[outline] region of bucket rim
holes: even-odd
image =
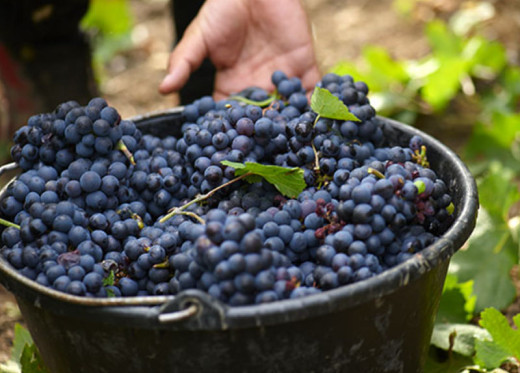
[[[418,129],[388,118],[377,116],[387,130],[397,131],[409,137],[416,135],[421,136],[429,151],[434,151],[450,162],[449,166],[453,171],[462,197],[456,207],[456,217],[452,225],[436,242],[417,253],[407,260],[377,275],[364,280],[297,299],[287,299],[265,304],[240,306],[233,307],[213,299],[209,308],[220,309],[221,320],[219,328],[242,327],[292,321],[336,311],[380,298],[395,291],[400,287],[407,285],[452,256],[464,243],[469,237],[475,226],[479,202],[475,180],[464,163],[452,150],[430,135]],[[90,298],[66,294],[39,284],[17,272],[4,258],[0,257],[0,278],[15,295],[39,304],[62,304],[72,307],[80,313],[82,309],[95,308],[108,314],[120,315],[129,312],[135,315],[146,315],[154,321],[170,303],[185,309],[187,304],[199,303],[206,307],[207,303],[197,301],[209,295],[199,290],[184,291],[176,295],[160,296],[144,296],[113,298]],[[128,118],[138,124],[150,119],[182,115],[183,106]],[[189,302],[183,301],[184,292]]]

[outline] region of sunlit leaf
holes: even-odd
[[[475,341],[478,339],[490,339],[491,337],[487,330],[477,326],[465,323],[460,324],[436,324],[432,333],[431,344],[437,347],[447,351],[450,349],[455,352],[464,356],[470,357],[474,355],[475,351]]]
[[[489,164],[487,174],[478,183],[478,187],[481,207],[485,208],[490,217],[498,224],[502,224],[507,227],[508,215],[509,211],[513,204],[520,200],[520,194],[517,185],[513,182],[515,175],[510,169],[506,168],[501,164],[497,162],[493,162]]]
[[[50,372],[43,362],[43,361],[37,348],[35,344],[26,344],[22,353],[20,361],[21,365],[22,373],[50,373]]]
[[[503,362],[511,357],[520,358],[520,330],[511,328],[507,319],[501,312],[493,308],[487,308],[481,314],[480,325],[486,329],[491,336],[491,341],[488,340],[482,341],[476,345],[476,360],[487,368],[493,368],[497,367]]]
[[[355,115],[351,113],[346,105],[328,90],[320,87],[315,87],[311,99],[311,107],[313,111],[323,117],[333,119],[348,121],[360,121]]]
[[[421,91],[421,96],[435,111],[439,111],[445,108],[448,104],[456,95],[460,90],[462,76],[467,72],[467,64],[465,60],[455,57],[444,57],[439,59],[439,68],[425,79],[427,81]]]
[[[426,27],[426,35],[429,43],[435,56],[453,58],[459,57],[463,47],[463,43],[462,39],[449,30],[446,24],[440,20],[436,19],[428,23]]]

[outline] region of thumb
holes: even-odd
[[[203,36],[198,25],[196,18],[187,29],[184,35],[170,55],[169,61],[168,72],[159,86],[159,93],[166,94],[178,91],[185,85],[189,78],[190,74],[198,68],[208,53]]]

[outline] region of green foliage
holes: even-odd
[[[448,273],[443,289],[443,293],[436,318],[436,324],[455,323],[463,323],[469,321],[473,315],[475,309],[476,297],[473,293],[473,280],[460,283],[456,275]]]
[[[39,352],[35,344],[34,344],[31,336],[27,329],[17,323],[15,325],[13,345],[10,361],[5,364],[0,364],[0,373],[50,373],[50,372],[43,362]]]
[[[261,181],[262,178],[273,185],[284,195],[290,197],[295,197],[299,195],[306,186],[303,176],[303,170],[297,167],[289,168],[271,165],[264,165],[252,162],[239,163],[228,161],[221,161],[223,165],[231,167],[235,169],[235,175],[239,176],[247,174],[252,174],[246,178],[246,181],[253,183],[256,182]]]
[[[478,35],[468,36],[470,32],[477,24],[474,20],[485,20],[489,18],[489,8],[486,4],[467,14],[462,11],[455,14],[450,25],[436,18],[426,25],[425,34],[432,52],[419,60],[405,60],[393,59],[387,51],[378,46],[367,46],[363,49],[361,61],[357,63],[340,62],[332,71],[341,74],[350,73],[354,78],[364,80],[371,89],[370,101],[381,115],[388,116],[413,124],[420,114],[442,113],[459,94],[472,95],[476,92],[475,78],[491,82],[508,69],[505,49],[500,43]],[[398,8],[409,8],[413,6],[413,0],[394,2]]]
[[[91,0],[88,11],[80,23],[80,27],[90,36],[93,46],[93,57],[94,67],[99,79],[103,74],[103,66],[107,62],[118,52],[128,49],[132,44],[130,35],[133,25],[133,18],[130,9],[128,0]]]
[[[497,310],[493,308],[488,308],[481,313],[480,325],[486,329],[491,336],[491,339],[477,341],[476,346],[476,359],[479,365],[489,368],[494,368],[510,358],[514,358],[518,360],[520,357],[520,330],[511,328],[505,316]],[[520,314],[513,317],[513,321],[517,329],[520,325]]]
[[[520,173],[520,166],[518,149],[518,124],[520,121],[520,114],[516,113],[509,113],[500,107],[491,111],[489,121],[479,121],[475,126],[472,134],[465,148],[465,154],[466,158],[471,160],[482,168],[488,168],[491,162],[498,162],[509,172]]]
[[[131,29],[132,23],[132,19],[127,0],[92,0],[88,10],[81,22],[81,27],[84,29],[94,29],[98,32],[104,35],[118,35],[126,34]]]
[[[478,312],[488,306],[492,306],[502,309],[508,306],[514,300],[516,293],[510,274],[513,265],[517,263],[516,246],[512,240],[507,226],[496,224],[485,210],[481,210],[479,216],[476,228],[469,240],[467,248],[463,249],[453,257],[449,269],[451,273],[456,274],[461,281],[467,281],[472,280],[474,284],[473,290],[476,297],[475,311]]]
[[[315,87],[315,88],[311,97],[311,106],[312,110],[322,117],[333,119],[348,121],[361,121],[356,116],[349,111],[348,107],[329,91],[320,87]]]
[[[520,330],[511,328],[505,316],[495,308],[486,308],[481,314],[480,327],[468,324],[436,324],[432,335],[430,351],[424,373],[443,372],[505,372],[498,368],[507,361],[518,367],[520,354]],[[513,320],[516,327],[520,327],[520,315],[516,315]]]

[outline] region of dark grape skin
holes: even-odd
[[[2,213],[10,212],[23,227],[17,234],[5,229],[4,252],[22,272],[48,286],[55,284],[60,290],[78,295],[105,296],[111,290],[118,296],[174,294],[188,288],[198,288],[231,305],[269,302],[284,298],[296,298],[368,278],[412,255],[398,251],[403,247],[416,250],[431,241],[417,231],[405,233],[410,225],[419,224],[414,214],[422,214],[425,226],[436,227],[449,220],[448,208],[451,202],[446,186],[431,171],[411,162],[411,154],[423,146],[420,137],[410,140],[410,149],[381,147],[375,134],[381,131],[366,97],[368,86],[351,78],[327,73],[319,84],[337,95],[361,119],[361,123],[334,121],[322,118],[314,125],[315,114],[308,112],[308,103],[300,81],[277,71],[271,79],[286,102],[281,101],[266,110],[254,105],[222,104],[205,97],[185,107],[184,137],[166,141],[149,135],[141,136],[134,123],[123,120],[103,99],[93,99],[85,108],[75,104],[63,105],[51,121],[52,145],[40,146],[39,155],[46,168],[36,163],[33,154],[47,127],[38,127],[39,119],[31,119],[33,129],[19,130],[12,152],[28,173],[12,195],[0,202]],[[167,210],[234,177],[234,170],[219,163],[225,159],[241,163],[247,161],[304,167],[308,189],[295,199],[278,198],[267,185],[236,185],[203,205],[189,208],[207,221],[206,229],[181,216],[164,225],[154,221]],[[47,264],[72,247],[81,247],[83,261],[62,275],[59,269],[48,278],[49,265],[39,275],[32,245],[25,253],[19,250],[21,235],[28,242],[37,238]],[[109,264],[119,266],[119,277],[113,286],[102,286]],[[120,138],[133,151],[137,164],[133,167],[115,145]],[[268,96],[264,90],[252,89],[248,98],[261,100]],[[317,148],[322,179],[313,171],[315,154],[311,146]],[[378,171],[382,177],[368,171],[368,166]],[[44,203],[55,207],[43,208]]]

